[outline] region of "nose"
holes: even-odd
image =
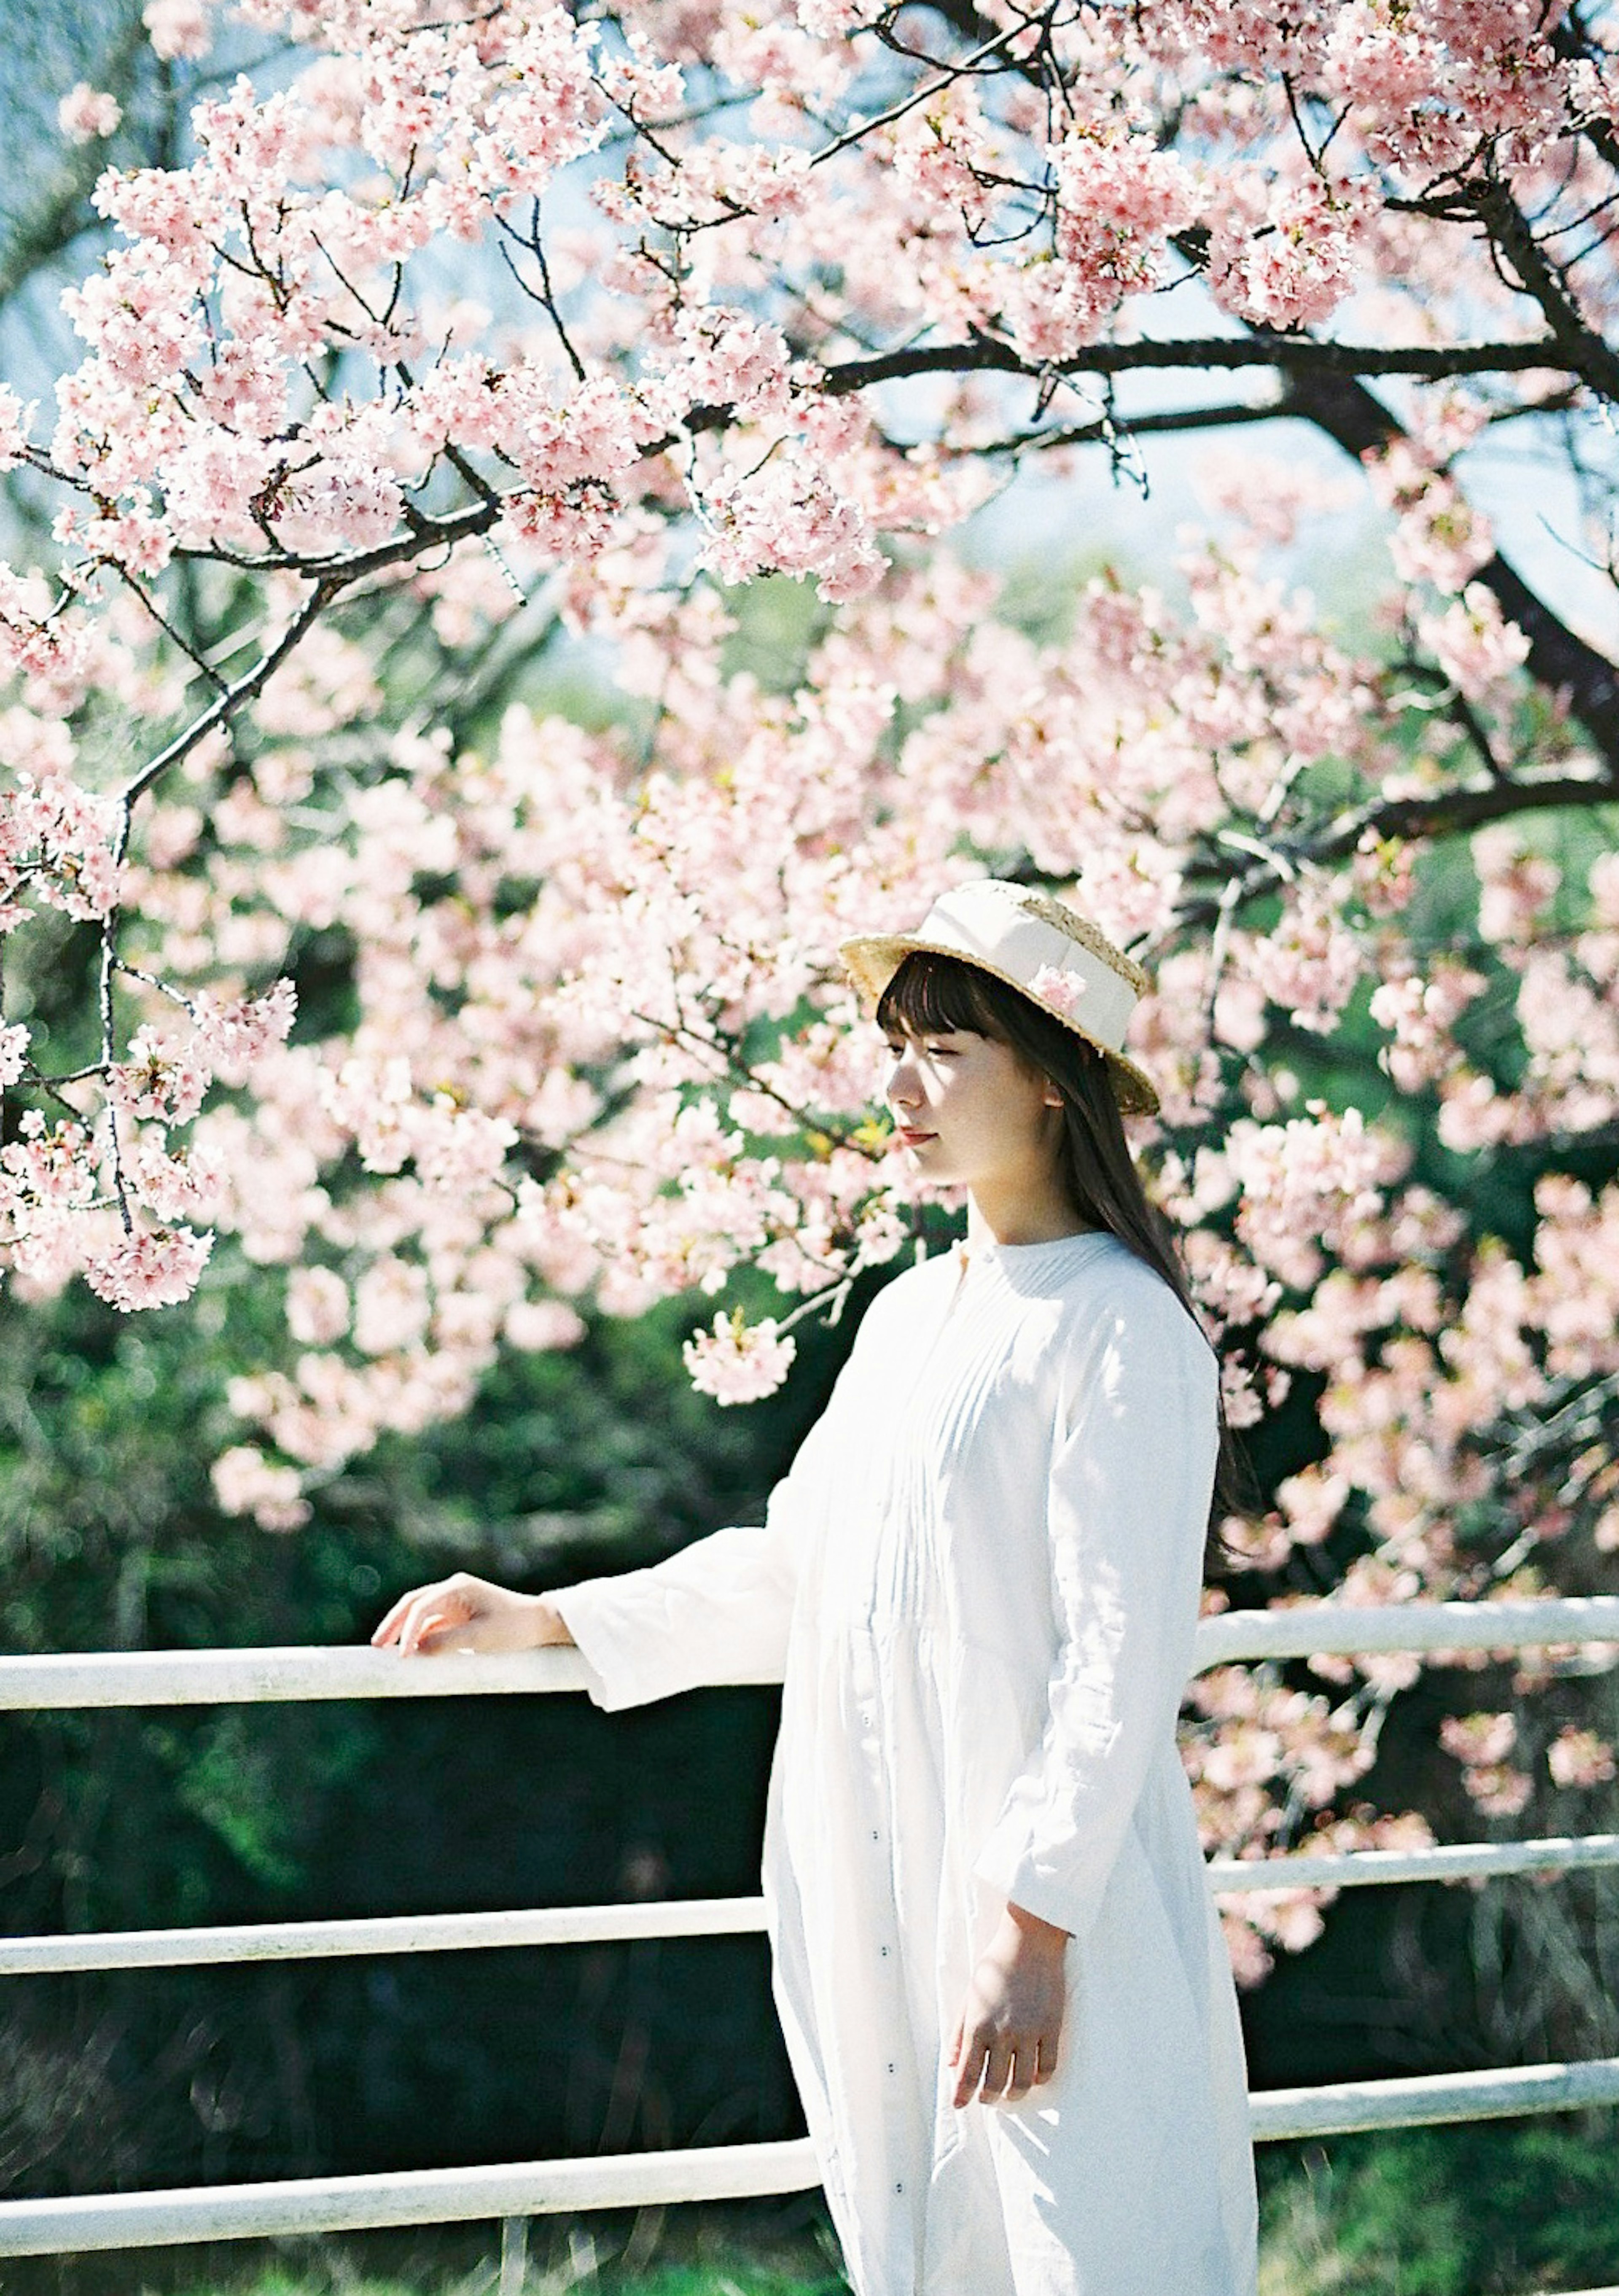
[[[914,1058],[910,1049],[891,1053],[884,1095],[891,1107],[914,1109],[921,1104],[921,1093]]]

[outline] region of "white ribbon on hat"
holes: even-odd
[[[1127,1023],[1138,999],[1134,988],[1090,947],[1021,904],[996,882],[976,881],[955,888],[938,898],[913,937],[976,960],[1018,982],[1039,1002],[1043,1001],[1030,984],[1047,967],[1072,979],[1075,990],[1073,1004],[1060,1013],[1105,1050],[1122,1052]]]

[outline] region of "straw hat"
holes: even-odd
[[[1155,1112],[1159,1103],[1149,1077],[1121,1050],[1126,1025],[1138,998],[1149,986],[1147,973],[1088,922],[1055,899],[1005,880],[981,879],[957,885],[938,898],[915,932],[854,938],[841,943],[838,953],[855,987],[874,1006],[906,956],[920,950],[965,961],[1026,996],[1039,1007],[1104,1054],[1118,1104],[1126,1112]]]

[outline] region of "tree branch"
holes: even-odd
[[[1123,421],[1097,420],[1092,422],[1059,429],[1029,430],[973,449],[975,455],[985,458],[1092,444],[1111,444],[1122,438],[1132,439],[1160,433],[1182,433],[1210,429],[1221,430],[1278,419],[1277,405],[1238,402],[1181,410],[1161,410]]]
[[[1216,892],[1192,898],[1178,906],[1172,923],[1157,939],[1165,940],[1189,929],[1207,928],[1246,903],[1271,892],[1302,866],[1320,865],[1348,857],[1369,834],[1381,842],[1464,834],[1489,823],[1538,809],[1619,806],[1619,778],[1561,775],[1519,781],[1504,781],[1417,797],[1378,800],[1338,816],[1316,829],[1271,838],[1271,850],[1232,876],[1227,874]],[[1218,864],[1212,862],[1187,874],[1216,875]]]
[[[1562,357],[1549,363],[1582,374],[1610,401],[1619,398],[1619,357],[1585,321],[1559,267],[1549,258],[1506,186],[1492,183],[1477,201],[1477,212],[1497,251],[1511,265],[1524,292],[1534,300]]]
[[[216,700],[138,772],[118,795],[122,824],[118,850],[121,859],[134,804],[173,766],[191,752],[207,734],[225,723],[248,701],[255,698],[275,670],[284,662],[333,602],[343,584],[328,579],[315,584],[309,595],[275,644],[266,648],[254,667],[221,691]]]
[[[1059,376],[1186,370],[1248,371],[1271,369],[1289,375],[1402,376],[1441,381],[1460,374],[1543,370],[1576,371],[1554,340],[1387,347],[1339,342],[1256,331],[1250,335],[1092,344],[1068,359],[1045,363],[1026,359],[1009,343],[979,334],[966,343],[917,346],[828,367],[822,382],[829,395],[839,396],[889,381],[957,373],[994,372],[1041,381]],[[701,410],[713,417],[723,410]]]

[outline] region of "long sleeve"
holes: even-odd
[[[591,1670],[590,1694],[599,1706],[612,1711],[703,1685],[779,1682],[782,1676],[796,1586],[800,1533],[815,1498],[828,1447],[835,1440],[836,1407],[847,1366],[825,1410],[807,1434],[788,1473],[772,1490],[764,1525],[722,1529],[648,1568],[586,1580],[549,1594]]]
[[[1026,1910],[1082,1938],[1093,1922],[1151,1767],[1172,1742],[1181,1694],[1191,1667],[1203,1550],[1217,1443],[1217,1369],[1210,1349],[1167,1286],[1154,1278],[1133,1284],[1079,1370],[1082,1386],[1051,1463],[1048,1512],[1052,1592],[1059,1636],[1042,1742],[1016,1781],[975,1864],[977,1874]]]

